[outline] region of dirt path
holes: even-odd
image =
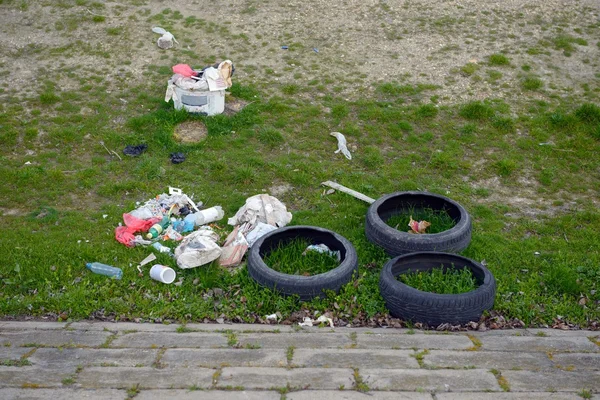
[[[234,1],[218,6],[211,2],[191,1],[168,3],[160,1],[95,2],[66,0],[59,2],[10,2],[0,5],[0,23],[3,28],[0,39],[1,81],[6,90],[0,94],[4,101],[20,92],[36,93],[29,83],[40,76],[50,79],[66,90],[81,88],[81,74],[100,75],[115,90],[123,91],[145,79],[156,79],[147,71],[150,65],[163,73],[154,83],[162,83],[170,65],[180,62],[201,66],[224,58],[231,58],[237,66],[237,80],[275,93],[284,85],[314,86],[318,93],[339,93],[347,98],[359,98],[380,82],[423,83],[439,86],[431,94],[442,104],[492,97],[503,98],[512,103],[523,97],[522,80],[529,76],[542,80],[544,93],[529,92],[525,95],[539,98],[584,96],[590,100],[597,99],[600,85],[599,62],[600,2],[592,0],[572,1],[444,1],[418,0],[392,2],[375,0],[359,1]],[[174,32],[181,45],[169,50],[161,50],[156,45],[157,35],[149,30],[157,24]],[[489,65],[488,56],[503,52],[509,59],[510,65]]]

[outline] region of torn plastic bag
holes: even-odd
[[[159,48],[164,49],[168,49],[172,47],[173,47],[173,43],[175,43],[179,44],[178,42],[172,34],[164,29],[160,27],[153,27],[152,30],[155,33],[162,35],[157,41],[157,44]]]
[[[338,132],[331,132],[330,135],[337,138],[338,142],[338,149],[333,153],[337,153],[342,152],[342,153],[347,159],[351,160],[352,158],[351,154],[347,148],[347,142],[345,137],[342,133]]]
[[[222,253],[219,259],[219,265],[227,267],[235,266],[239,265],[249,246],[242,232],[243,230],[240,226],[236,226],[232,232],[228,236],[222,248]]]
[[[135,232],[144,232],[148,230],[153,225],[161,219],[159,218],[153,218],[146,220],[140,219],[130,214],[126,213],[122,215],[125,225],[126,226],[118,226],[115,230],[115,237],[117,241],[124,244],[129,247],[133,247],[135,244]]]
[[[328,246],[322,243],[320,244],[316,244],[310,245],[303,251],[302,255],[306,255],[309,252],[316,252],[324,254],[327,254],[335,258],[339,262],[341,259],[341,255],[340,251],[335,251],[331,250]]]
[[[258,222],[256,226],[246,236],[246,240],[248,244],[248,247],[252,247],[255,241],[269,232],[278,229],[274,226],[260,222]]]
[[[289,223],[292,219],[292,214],[288,212],[285,205],[276,198],[266,194],[258,194],[247,199],[245,205],[238,210],[234,217],[228,219],[228,224],[233,226],[242,224],[247,221],[252,225],[256,225],[259,221],[277,227],[283,227]]]
[[[178,64],[172,67],[172,71],[176,74],[182,75],[184,77],[189,78],[193,76],[197,76],[199,74],[194,70],[187,64]]]
[[[192,268],[207,264],[219,258],[222,252],[221,248],[216,243],[218,236],[214,231],[206,229],[200,229],[185,237],[181,244],[175,250],[175,256],[178,266],[183,269]]]

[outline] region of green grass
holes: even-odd
[[[455,224],[455,222],[445,210],[441,210],[428,208],[418,208],[410,207],[406,210],[402,209],[399,213],[389,218],[386,222],[386,224],[400,231],[407,231],[411,230],[408,226],[411,217],[416,221],[426,221],[432,224],[426,229],[426,234],[432,234],[446,231],[452,228]]]
[[[309,251],[305,252],[306,248],[311,244],[310,241],[303,239],[295,239],[287,243],[283,243],[269,253],[264,258],[264,262],[272,269],[279,272],[287,274],[307,276],[321,274],[337,267],[339,263],[336,258],[328,254],[321,253],[314,251]]]
[[[445,270],[441,267],[425,272],[408,272],[400,275],[396,278],[405,284],[421,291],[442,294],[457,294],[469,292],[473,290],[478,286],[474,277],[468,268],[462,268],[453,266],[453,268],[449,268]]]
[[[502,54],[493,54],[489,56],[489,60],[488,63],[493,66],[503,66],[510,65],[510,59],[506,56]]]

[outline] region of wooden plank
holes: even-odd
[[[335,182],[330,181],[326,181],[321,183],[323,184],[321,185],[327,186],[340,191],[348,194],[352,196],[368,203],[371,204],[376,200],[361,193],[346,187]]]

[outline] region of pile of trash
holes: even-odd
[[[235,70],[233,63],[229,60],[226,60],[204,68],[200,70],[196,70],[187,64],[178,64],[172,67],[174,75],[169,79],[165,95],[165,102],[173,100],[175,109],[184,109],[191,113],[201,113],[207,115],[213,115],[222,113],[224,109],[224,102],[225,90],[233,85],[231,78]]]
[[[195,202],[178,188],[169,187],[169,192],[161,194],[123,215],[124,225],[119,225],[115,230],[115,239],[128,247],[141,246],[149,246],[159,252],[171,255],[181,269],[194,268],[217,260],[221,266],[231,267],[239,265],[248,249],[259,238],[269,232],[286,225],[291,221],[292,215],[278,199],[267,194],[261,194],[250,197],[246,202],[228,222],[234,228],[221,245],[220,235],[210,224],[222,219],[224,215],[222,207],[217,205],[209,208],[202,208],[203,202]],[[168,241],[180,242],[175,249],[160,243]]]

